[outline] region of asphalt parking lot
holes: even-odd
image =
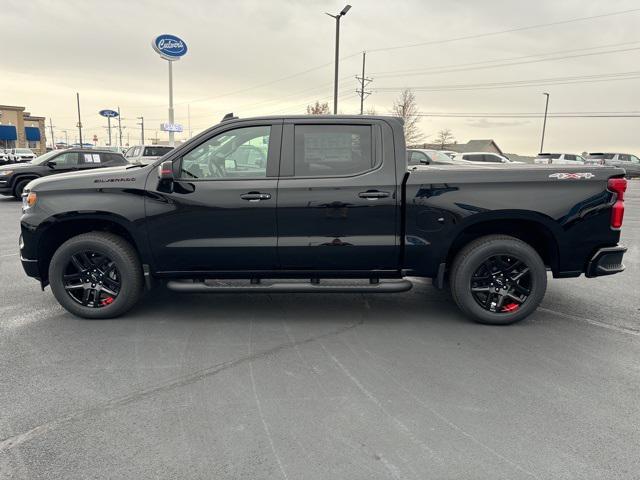
[[[462,317],[447,295],[422,282],[403,295],[180,295],[164,290],[153,291],[126,318],[91,322],[73,317],[57,305],[49,289],[42,293],[37,283],[24,275],[16,251],[20,205],[9,198],[0,200],[0,478],[23,479],[149,478],[346,479],[505,478],[639,478],[640,463],[640,181],[630,181],[622,240],[628,247],[625,272],[609,278],[552,280],[542,308],[526,322],[508,327],[480,326]]]

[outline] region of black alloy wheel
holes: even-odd
[[[531,270],[522,260],[510,255],[493,255],[484,261],[471,277],[470,287],[474,300],[484,309],[493,313],[514,313],[527,301],[531,292]]]
[[[121,287],[121,274],[113,261],[106,255],[91,251],[82,251],[72,255],[65,269],[63,280],[64,287],[70,297],[76,302],[86,307],[97,308],[102,308],[111,304],[118,297]]]

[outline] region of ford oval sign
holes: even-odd
[[[111,110],[106,109],[104,110],[99,111],[99,114],[104,117],[116,117],[118,116],[118,112]]]
[[[153,40],[152,45],[155,51],[162,57],[171,61],[179,59],[187,53],[187,46],[185,42],[176,36],[168,34],[163,34],[158,36]]]

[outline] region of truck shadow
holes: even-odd
[[[469,322],[455,306],[448,292],[438,290],[430,286],[416,283],[410,292],[390,294],[348,294],[298,293],[294,294],[236,293],[194,294],[176,293],[161,286],[145,294],[138,306],[125,317],[135,317],[137,321],[155,321],[159,320],[196,322],[267,321],[305,323],[349,323],[364,318],[368,321],[394,322],[407,320],[432,321],[445,318],[449,321]]]

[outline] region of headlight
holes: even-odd
[[[35,205],[37,201],[37,194],[34,192],[28,192],[30,193],[25,192],[22,196],[22,209],[23,213],[27,211],[27,210]]]
[[[10,170],[3,170],[1,171],[0,172],[0,176],[8,176],[14,173],[14,171]]]

